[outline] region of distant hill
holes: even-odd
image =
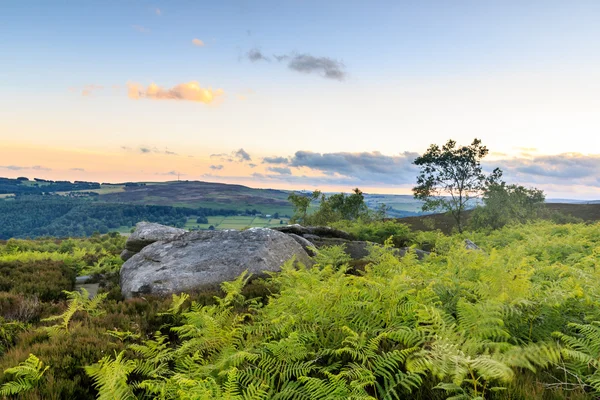
[[[211,208],[221,208],[230,209],[242,212],[255,209],[263,213],[270,214],[278,213],[284,215],[292,215],[294,210],[287,199],[289,193],[281,190],[267,189],[255,189],[240,185],[194,181],[172,181],[161,183],[140,183],[115,185],[103,184],[101,190],[97,191],[99,195],[99,201],[145,205],[149,204],[196,208],[200,207]]]

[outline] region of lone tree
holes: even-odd
[[[456,221],[459,232],[463,232],[464,220],[464,212],[470,201],[481,196],[487,189],[491,185],[499,183],[503,172],[497,168],[489,175],[484,174],[481,165],[481,161],[489,152],[487,148],[481,145],[481,140],[475,138],[470,146],[457,147],[455,140],[450,140],[442,147],[432,144],[425,154],[415,159],[414,164],[420,167],[420,172],[417,178],[417,185],[413,189],[414,197],[425,202],[422,207],[423,211],[445,211],[451,214]]]

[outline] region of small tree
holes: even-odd
[[[414,164],[420,167],[420,172],[417,178],[417,185],[413,189],[414,197],[425,202],[422,207],[423,211],[445,211],[451,214],[456,221],[459,232],[463,232],[464,218],[464,212],[470,202],[483,194],[490,185],[500,182],[502,174],[501,170],[497,168],[489,175],[484,174],[481,165],[481,160],[488,154],[488,150],[485,146],[481,146],[481,140],[475,138],[470,146],[457,147],[455,140],[450,140],[442,147],[432,144],[425,154],[415,159]]]
[[[315,190],[312,194],[308,196],[303,194],[298,194],[294,192],[289,195],[288,199],[292,204],[294,208],[294,215],[291,219],[292,223],[300,221],[305,223],[309,207],[312,201],[318,199],[321,195],[321,191]]]
[[[535,188],[530,189],[522,186],[514,185],[508,185],[502,183],[489,186],[483,197],[483,201],[484,205],[476,208],[470,220],[470,224],[474,229],[485,228],[498,229],[509,223],[515,222],[520,223],[525,223],[535,219],[541,217],[544,210],[545,195],[543,191]]]

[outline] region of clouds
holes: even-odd
[[[326,78],[342,81],[346,76],[345,68],[344,64],[340,62],[327,57],[316,57],[306,54],[300,54],[291,58],[288,64],[288,68],[295,71],[309,74],[312,73],[317,73]]]
[[[215,171],[218,171],[223,169],[225,167],[222,165],[210,165],[210,167],[209,168]]]
[[[580,153],[564,153],[555,155],[538,155],[525,158],[521,157],[519,158],[505,159],[494,162],[502,169],[507,180],[515,180],[520,183],[537,184],[547,184],[580,185],[596,187],[600,187],[600,182],[598,178],[600,175],[600,154],[584,155]]]
[[[254,48],[247,52],[247,57],[250,61],[255,62],[264,60],[265,61],[270,61],[268,57],[266,57],[258,48]]]
[[[121,149],[130,152],[136,151],[143,155],[152,154],[176,155],[179,155],[175,152],[171,151],[166,148],[163,150],[161,150],[156,147],[152,147],[141,145],[143,146],[140,146],[135,150],[130,147],[126,146],[121,146]]]
[[[292,173],[290,168],[286,167],[268,167],[267,170],[274,173],[282,175],[291,175]]]
[[[84,86],[81,91],[81,95],[85,97],[90,96],[96,91],[101,90],[104,88],[102,85],[89,84],[89,85]]]
[[[197,38],[194,38],[192,41],[193,46],[202,47],[206,44],[203,41]]]
[[[226,162],[230,163],[234,162],[241,163],[246,163],[252,161],[251,155],[242,148],[234,151],[230,153],[226,153],[210,154],[210,158],[214,159],[218,159],[222,162]],[[256,166],[255,164],[247,164],[252,168]]]
[[[159,86],[154,83],[145,88],[140,84],[131,82],[127,82],[128,94],[128,98],[136,100],[143,98],[153,100],[177,100],[197,102],[206,104],[210,104],[223,95],[223,89],[202,88],[198,81],[190,81],[190,82],[179,84],[171,88],[166,89]]]
[[[71,168],[68,170],[72,171],[79,172],[85,172],[85,169],[83,168]]]
[[[5,165],[7,166],[0,166],[0,168],[9,170],[14,171],[28,170],[39,171],[53,171],[51,170],[53,169],[38,165],[30,166]]]
[[[325,78],[342,81],[346,78],[347,74],[344,63],[329,57],[316,57],[306,53],[301,54],[291,53],[292,54],[273,55],[273,58],[280,63],[285,62],[290,70],[306,74],[317,74]],[[249,60],[253,62],[264,61],[270,62],[272,60],[257,48],[252,48],[246,55]]]
[[[234,153],[235,158],[236,157],[238,161],[242,162],[243,161],[252,161],[252,160],[249,154],[242,148],[241,148],[235,152]]]
[[[264,157],[263,159],[263,163],[272,164],[285,164],[288,162],[288,158],[286,157]]]

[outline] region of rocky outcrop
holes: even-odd
[[[233,280],[246,270],[255,275],[278,271],[285,262],[292,258],[307,265],[313,265],[307,253],[295,239],[283,233],[265,228],[252,228],[244,231],[230,230],[219,231],[171,232],[172,236],[146,246],[124,263],[120,273],[122,295],[127,298],[148,294],[162,295],[215,287],[225,281]]]
[[[127,239],[125,247],[130,253],[125,254],[130,257],[132,253],[137,253],[145,247],[155,242],[174,239],[187,232],[186,230],[167,226],[155,223],[145,222],[139,222],[136,226],[135,230]]]
[[[355,240],[356,238],[352,235],[344,231],[326,226],[309,226],[305,227],[297,224],[289,225],[274,227],[272,229],[288,234],[295,234],[302,237],[308,238],[312,237],[329,238],[336,238],[348,240]]]

